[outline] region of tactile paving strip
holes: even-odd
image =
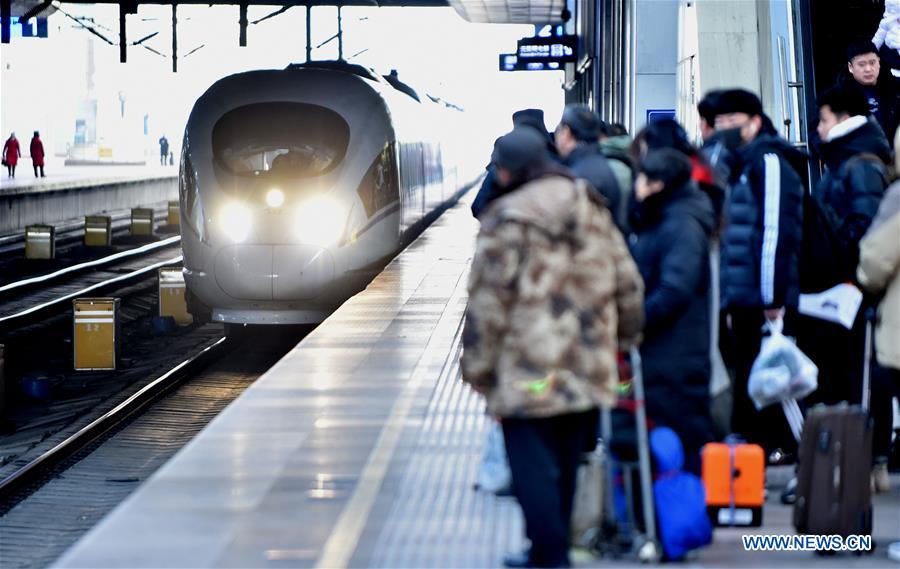
[[[492,494],[474,489],[490,418],[484,415],[484,400],[461,382],[458,352],[451,356],[433,395],[413,453],[368,565],[380,568],[413,567],[496,567],[505,553],[523,548],[522,522],[517,503],[512,498],[498,498]]]

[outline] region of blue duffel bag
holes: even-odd
[[[700,478],[692,474],[683,472],[684,456],[683,446],[677,434],[669,427],[657,427],[650,432],[650,446],[656,473],[656,479],[654,483],[654,498],[659,536],[666,558],[670,560],[681,560],[688,552],[708,545],[712,540],[712,527],[706,511],[705,488]]]

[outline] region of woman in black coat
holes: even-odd
[[[635,186],[635,196],[629,218],[633,232],[631,248],[645,283],[645,303],[646,319],[643,344],[641,348],[648,414],[652,421],[672,428],[681,438],[685,448],[686,470],[700,474],[700,448],[712,438],[709,390],[711,368],[710,355],[710,271],[709,240],[716,222],[709,196],[699,190],[691,179],[692,164],[682,153],[672,149],[662,149],[649,152],[641,163]]]

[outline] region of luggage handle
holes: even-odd
[[[646,537],[650,541],[655,542],[657,538],[656,531],[656,517],[654,501],[650,453],[643,379],[643,370],[640,352],[637,347],[631,347],[630,354],[632,364],[634,397],[636,405],[635,411],[639,467],[639,475]]]
[[[793,435],[798,443],[801,439],[802,431],[804,422],[804,418],[802,412],[799,407],[798,402],[793,398],[781,400],[783,411]]]
[[[730,441],[728,445],[729,451],[729,466],[732,476],[729,477],[729,526],[733,528],[736,524],[736,494],[735,481],[739,471],[736,467],[736,446]]]
[[[866,329],[865,330],[865,341],[863,371],[863,378],[861,402],[862,409],[865,413],[869,411],[871,393],[870,392],[871,362],[873,355],[873,330],[875,318],[875,308],[868,308],[865,312]]]

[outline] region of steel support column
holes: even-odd
[[[338,60],[343,60],[343,42],[342,19],[342,10],[340,4],[337,8],[338,33]]]
[[[119,41],[120,63],[127,63],[127,50],[126,27],[126,16],[127,10],[125,2],[121,2],[119,5]]]
[[[247,47],[247,33],[248,21],[247,16],[248,8],[248,4],[244,3],[239,5],[239,25],[240,29],[239,38],[239,47]]]
[[[306,7],[306,61],[307,63],[311,61],[311,53],[312,49],[311,38],[311,11],[312,7],[308,4]]]
[[[178,57],[177,50],[177,2],[173,1],[172,8],[172,69],[173,73],[177,73],[177,61]]]
[[[4,44],[9,44],[11,39],[11,0],[0,0],[0,41]]]

